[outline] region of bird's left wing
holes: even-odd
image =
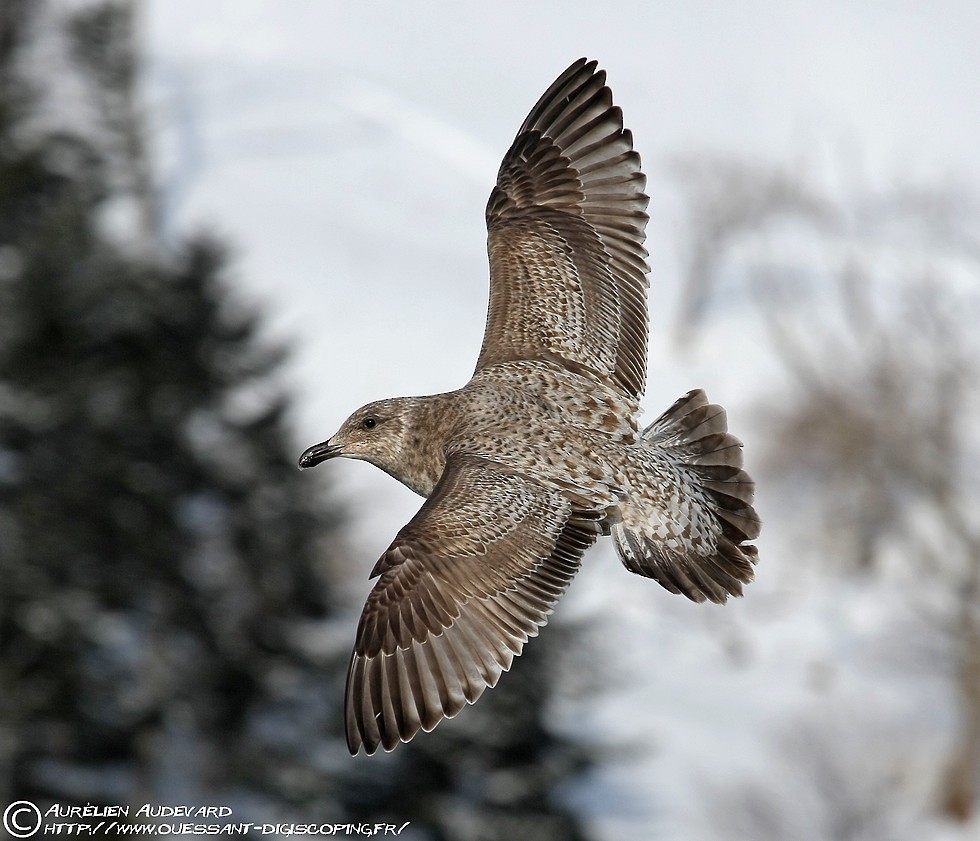
[[[416,515],[399,533],[372,572],[380,578],[367,599],[360,621],[346,687],[346,738],[352,755],[363,746],[369,755],[381,745],[388,750],[459,712],[468,703],[472,703],[508,669],[529,638],[536,635],[579,567],[581,556],[599,535],[598,513],[574,511],[565,495],[486,460],[467,456],[451,456],[438,486]]]

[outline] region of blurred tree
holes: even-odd
[[[126,254],[105,231],[101,209],[119,190],[110,174],[129,156],[146,161],[138,143],[109,156],[83,132],[45,126],[43,90],[26,85],[23,72],[42,9],[36,2],[4,3],[0,28],[0,582],[0,661],[2,692],[1,781],[6,794],[44,801],[130,802],[175,786],[194,794],[239,788],[288,799],[322,794],[326,778],[305,761],[315,783],[279,778],[274,752],[255,762],[275,707],[304,691],[323,705],[331,677],[318,678],[295,641],[304,623],[327,615],[329,590],[318,557],[339,521],[298,474],[285,421],[287,402],[272,379],[283,353],[257,340],[258,317],[235,306],[224,286],[222,249],[211,241],[192,241],[168,257]],[[125,54],[126,7],[105,5],[74,19],[72,44],[84,68],[96,67],[95,53]],[[88,78],[107,100],[125,101],[134,73],[92,73]],[[123,120],[118,106],[113,132],[136,133],[136,122]],[[306,724],[306,739],[315,745],[323,712]]]
[[[481,706],[388,757],[349,759],[340,733],[344,677],[354,625],[331,622],[331,576],[338,564],[339,513],[316,490],[320,476],[299,473],[286,424],[288,402],[274,382],[283,353],[258,339],[259,318],[239,306],[226,288],[223,249],[204,238],[165,249],[137,94],[138,60],[131,3],[99,3],[63,20],[61,6],[32,0],[4,0],[0,14],[0,801],[24,798],[43,803],[232,802],[239,820],[411,821],[414,839],[584,838],[575,812],[556,795],[562,783],[588,766],[587,751],[546,727],[556,649],[571,643],[553,627]],[[40,38],[68,45],[57,75],[37,64],[35,47]],[[59,122],[66,98],[72,102],[70,127]]]
[[[770,444],[766,485],[779,486],[809,522],[795,544],[867,573],[915,577],[909,596],[940,633],[952,667],[952,689],[961,719],[939,787],[939,812],[963,821],[972,817],[980,792],[980,517],[980,446],[975,419],[980,408],[980,202],[962,187],[869,190],[856,179],[845,196],[833,196],[799,174],[730,160],[691,159],[679,167],[687,194],[690,241],[687,302],[681,324],[692,335],[723,283],[743,282],[761,317],[760,327],[788,377],[789,393],[765,400]]]

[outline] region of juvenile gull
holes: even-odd
[[[625,567],[695,601],[723,602],[752,579],[760,524],[752,505],[755,485],[742,468],[741,443],[727,431],[726,413],[698,390],[687,393],[641,433],[637,420],[646,377],[647,336],[645,224],[648,200],[638,155],[597,62],[579,59],[556,80],[533,108],[504,159],[486,209],[491,283],[486,332],[474,375],[462,389],[444,394],[381,400],[357,409],[330,439],[305,451],[298,464],[305,469],[337,456],[367,460],[427,499],[373,568],[377,580],[360,618],[346,689],[346,732],[350,753],[390,750],[474,702],[507,671],[530,637],[536,636],[579,567],[583,554],[601,535],[611,534]]]

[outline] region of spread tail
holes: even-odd
[[[694,390],[683,396],[643,432],[639,450],[632,450],[626,471],[630,484],[630,500],[623,510],[622,520],[611,528],[623,564],[632,572],[652,578],[673,593],[682,594],[695,601],[725,602],[729,595],[742,595],[742,585],[752,580],[757,547],[745,544],[760,534],[760,521],[752,505],[755,484],[742,468],[742,443],[727,430],[727,417],[723,407],[709,403],[704,391]]]

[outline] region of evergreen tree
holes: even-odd
[[[290,702],[312,710],[337,693],[295,647],[300,622],[326,617],[329,595],[318,560],[318,539],[329,536],[336,519],[317,513],[310,479],[299,475],[285,421],[287,401],[271,384],[281,353],[257,340],[258,317],[235,307],[226,288],[221,247],[205,240],[191,241],[166,258],[127,254],[102,231],[101,208],[119,193],[113,169],[121,161],[81,133],[37,128],[30,93],[20,70],[38,3],[4,4],[0,42],[0,600],[0,659],[4,731],[13,738],[0,740],[10,799],[121,803],[179,786],[198,797],[217,790],[251,790],[273,799],[323,792],[325,780],[278,779],[291,760],[278,722]],[[96,35],[120,32],[119,7],[104,7],[74,25],[79,55],[97,43]],[[325,731],[323,710],[304,723],[308,735]],[[92,74],[107,99],[113,80]],[[104,53],[123,52],[125,46],[114,40]]]

